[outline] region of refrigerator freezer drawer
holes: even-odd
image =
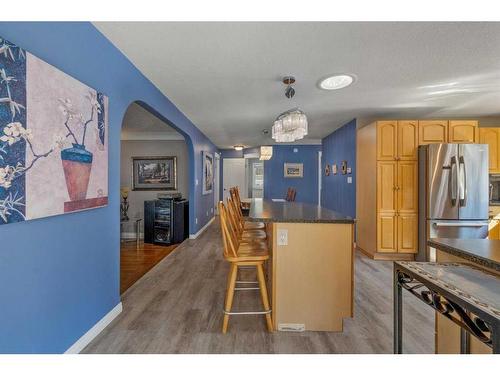
[[[489,223],[488,221],[445,221],[429,220],[427,223],[427,228],[428,238],[487,238]],[[435,261],[435,249],[425,246],[427,248],[426,257],[427,261]]]
[[[488,233],[488,221],[441,221],[431,220],[429,223],[429,238],[486,238]]]

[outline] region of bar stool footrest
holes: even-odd
[[[225,310],[223,310],[223,313],[226,315],[264,315],[269,314],[273,311],[272,310],[262,311],[247,311],[233,312],[229,312]]]

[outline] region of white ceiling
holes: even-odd
[[[184,140],[184,137],[176,130],[164,122],[136,103],[133,103],[127,110],[123,120],[121,138],[123,140]]]
[[[500,23],[339,23],[280,22],[264,23],[96,22],[96,27],[107,37],[194,123],[218,146],[224,148],[240,143],[250,146],[272,143],[270,136],[262,136],[261,130],[270,129],[276,115],[297,105],[307,113],[309,121],[309,141],[322,138],[344,123],[355,117],[387,118],[392,117],[418,118],[431,117],[495,117],[500,115]],[[320,78],[338,72],[354,74],[357,79],[354,85],[338,91],[322,91],[317,85]],[[281,77],[289,73],[297,78],[295,97],[291,101],[285,97]]]

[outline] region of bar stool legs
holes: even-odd
[[[256,262],[252,264],[245,263],[241,265],[243,267],[252,266],[256,267],[259,288],[237,288],[236,284],[242,281],[237,281],[238,267],[241,266],[236,263],[231,263],[228,279],[226,296],[224,312],[222,332],[225,334],[227,332],[230,315],[266,315],[266,321],[268,332],[273,332],[273,325],[271,316],[271,312],[263,267],[263,262]],[[261,299],[264,310],[262,311],[250,311],[232,312],[231,310],[233,302],[235,290],[252,290],[255,289],[260,289]],[[243,282],[246,283],[254,283],[252,282]]]
[[[270,307],[269,303],[267,290],[265,277],[264,275],[263,266],[264,265],[261,264],[257,265],[257,274],[260,287],[262,303],[265,311],[270,311]],[[266,314],[266,320],[268,331],[271,332],[273,331],[273,326],[271,317],[271,313],[270,312]]]
[[[229,316],[228,312],[231,311],[236,283],[237,273],[237,264],[232,263],[230,267],[230,271],[229,271],[227,288],[225,305],[222,332],[226,333],[228,328]]]

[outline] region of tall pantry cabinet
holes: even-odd
[[[391,120],[389,121],[377,121],[359,129],[357,133],[357,213],[356,217],[357,227],[356,246],[375,259],[413,259],[418,249],[418,146],[433,143],[479,143],[479,131],[477,121],[441,120]]]

